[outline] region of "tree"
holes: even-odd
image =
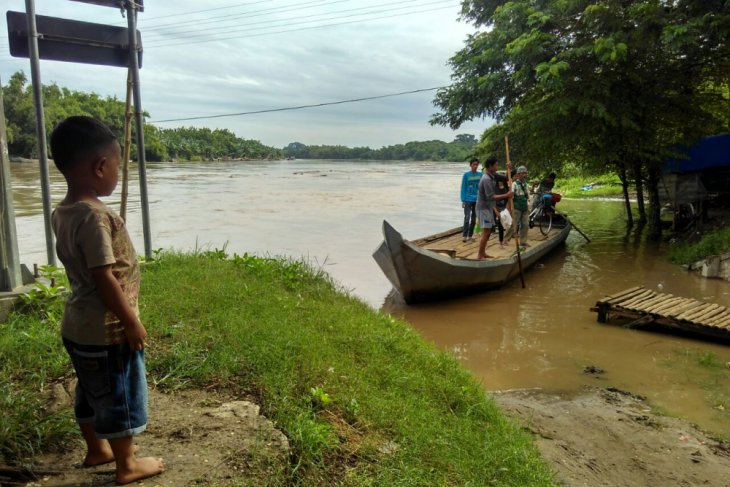
[[[435,104],[442,111],[433,116],[431,122],[457,128],[465,121],[489,115],[501,123],[501,129],[524,145],[525,162],[543,162],[547,157],[560,162],[580,154],[583,164],[593,167],[614,167],[620,175],[633,168],[635,182],[647,184],[651,208],[651,235],[659,236],[659,210],[658,187],[661,162],[680,144],[690,143],[700,137],[728,127],[728,112],[716,106],[728,107],[727,89],[730,64],[730,3],[722,0],[607,0],[599,1],[577,0],[512,1],[466,0],[462,4],[462,17],[481,30],[467,38],[466,46],[451,59],[454,84],[437,92]]]

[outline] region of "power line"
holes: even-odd
[[[194,34],[185,36],[187,38],[205,36],[204,32],[213,30],[217,34],[221,34],[228,33],[232,31],[239,31],[244,27],[263,24],[271,24],[295,20],[296,22],[268,27],[258,27],[257,29],[281,27],[318,21],[335,20],[358,16],[362,16],[406,9],[411,7],[406,6],[376,10],[341,16],[336,15],[351,12],[378,8],[381,7],[392,7],[400,4],[417,2],[421,0],[403,0],[399,2],[391,2],[330,12],[313,14],[300,16],[254,22],[240,23],[233,26],[224,27],[218,26],[191,30],[175,31],[168,34],[160,32],[151,34],[159,36],[177,37],[189,33]],[[450,0],[441,0],[421,5],[422,6],[428,6],[443,3]],[[156,39],[160,42],[168,41],[171,39]],[[154,44],[155,39],[151,40]],[[250,17],[256,17],[256,15]]]
[[[417,14],[424,13],[452,8],[455,5],[447,6],[410,12],[390,15],[342,22],[292,29],[267,32],[256,34],[216,38],[191,42],[185,42],[166,44],[156,44],[148,47],[153,47],[157,48],[166,47],[171,47],[189,44],[200,44],[204,43],[229,40],[264,36],[269,35],[308,30],[358,23],[366,22]]]
[[[310,1],[268,8],[230,15],[207,17],[157,25],[144,28],[147,31],[163,29],[167,27],[174,27],[186,24],[193,24],[198,25],[216,22],[220,19],[228,20],[251,15],[252,14],[259,14],[257,16],[275,13],[288,12],[329,5],[335,3],[341,3],[350,1],[352,0],[312,0]]]
[[[287,111],[335,105],[393,97],[424,92],[432,91],[443,88],[447,88],[447,86],[435,87],[402,92],[375,96],[352,99],[330,102],[326,102],[314,104],[280,108],[225,114],[202,116],[150,121],[149,123],[160,123],[184,121],[219,118],[276,112]]]
[[[165,18],[175,17],[207,12],[211,11],[220,10],[243,7],[263,3],[268,3],[274,0],[261,0],[259,1],[221,7],[185,12],[154,17],[146,18],[140,18],[140,23],[145,23],[154,20]]]

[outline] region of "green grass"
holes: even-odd
[[[163,253],[158,261],[147,264],[143,272],[141,313],[152,339],[146,354],[150,384],[162,389],[207,387],[240,397],[255,396],[265,414],[288,436],[293,452],[290,470],[268,480],[268,485],[437,486],[503,485],[515,486],[554,485],[553,474],[539,455],[529,436],[503,416],[477,381],[450,356],[426,342],[404,322],[375,311],[338,289],[326,275],[300,262],[262,258],[246,255],[227,259],[224,251],[217,250],[193,255]],[[0,327],[0,355],[3,359],[2,384],[10,383],[11,390],[3,397],[24,397],[37,403],[41,384],[70,373],[56,330],[48,323],[29,324],[26,315],[15,315],[16,325]],[[11,430],[29,437],[47,415],[37,413],[23,422],[16,415],[18,400],[2,412]],[[22,360],[11,350],[26,339],[19,330],[31,325],[43,328],[33,343],[39,348]],[[54,445],[50,427],[29,452],[19,447],[3,453],[7,461]],[[23,368],[45,378],[27,385],[11,372]],[[69,411],[57,416],[65,429],[71,421]]]
[[[576,198],[616,197],[623,197],[621,182],[616,174],[611,173],[606,175],[594,176],[558,177],[556,180],[554,191],[560,193],[563,197]],[[583,187],[590,184],[593,185],[591,190],[582,190]]]
[[[730,252],[730,228],[723,228],[706,233],[698,242],[690,243],[676,243],[670,246],[668,250],[669,259],[673,262],[679,264],[690,264],[712,255],[716,255]]]
[[[0,324],[0,458],[9,463],[21,463],[41,450],[48,450],[62,447],[69,436],[77,431],[71,410],[54,413],[46,412],[44,397],[54,382],[71,372],[66,355],[59,338],[57,321],[48,320],[45,314],[34,309],[23,314],[15,313],[4,323]]]

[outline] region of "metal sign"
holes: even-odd
[[[35,15],[38,35],[38,47],[40,59],[124,67],[129,66],[129,41],[128,28]],[[30,57],[28,39],[28,22],[26,13],[7,11],[7,18],[10,53],[13,57]],[[136,29],[138,52],[138,63],[141,68],[142,62],[141,33]]]
[[[71,0],[74,1],[86,3],[93,4],[101,6],[113,7],[123,9],[126,7],[126,0]],[[143,0],[135,0],[135,9],[140,12],[144,11]]]

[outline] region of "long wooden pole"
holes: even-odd
[[[513,220],[513,235],[515,240],[518,265],[520,274],[521,283],[523,290],[526,286],[525,283],[522,263],[521,258],[521,253],[519,237],[519,227],[515,223],[513,208],[513,197],[508,200],[507,206],[510,214]],[[508,191],[512,189],[511,164],[510,160],[508,136],[505,135],[506,164],[508,184]]]
[[[556,212],[568,221],[569,221],[573,229],[575,229],[582,236],[586,239],[588,243],[591,243],[591,239],[577,227],[573,221],[569,220],[568,216],[567,215],[556,210]]]
[[[131,69],[128,69],[125,109],[123,161],[121,200],[120,215],[122,219],[126,221],[126,213],[128,198],[129,174],[129,162],[131,150],[131,125],[132,113],[131,108],[132,86],[132,76]]]

